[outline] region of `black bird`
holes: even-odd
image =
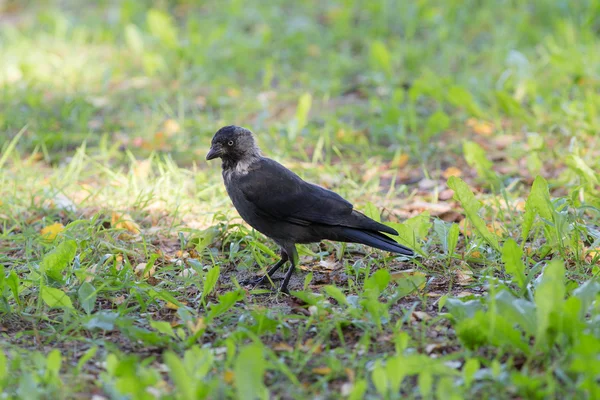
[[[262,277],[252,282],[256,284],[265,282],[287,261],[291,261],[291,266],[285,277],[280,290],[286,292],[289,281],[298,261],[296,244],[318,242],[325,239],[335,241],[359,243],[380,249],[409,256],[414,254],[412,250],[398,243],[383,233],[398,235],[397,231],[372,219],[353,209],[353,205],[336,193],[305,181],[277,162],[262,156],[251,131],[237,126],[225,126],[217,131],[212,140],[211,147],[206,157],[207,161],[216,158],[222,158],[222,174],[227,192],[239,214],[253,228],[274,240],[281,247],[281,259]]]

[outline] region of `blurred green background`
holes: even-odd
[[[141,154],[151,151],[168,152],[184,164],[202,156],[212,133],[224,124],[243,124],[260,134],[261,143],[279,154],[307,157],[321,137],[323,152],[340,151],[349,156],[364,157],[381,151],[389,155],[405,152],[415,161],[436,166],[440,149],[447,154],[460,150],[460,139],[473,133],[465,122],[470,117],[494,123],[496,134],[540,131],[558,138],[596,133],[599,122],[598,116],[600,3],[596,1],[379,1],[144,1],[2,1],[0,21],[0,130],[6,139],[27,126],[20,148],[41,151],[48,160],[56,161],[85,141],[90,146],[126,147]]]

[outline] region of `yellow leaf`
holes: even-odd
[[[133,219],[130,215],[113,212],[111,219],[111,224],[113,228],[120,229],[124,229],[133,234],[139,234],[141,230],[139,226]]]
[[[178,122],[172,119],[169,119],[165,121],[163,125],[163,129],[166,135],[169,137],[174,135],[180,131],[180,126]]]
[[[483,136],[488,137],[492,135],[494,130],[494,125],[489,122],[479,120],[472,118],[467,121],[467,125],[477,134]]]
[[[143,277],[146,278],[152,277],[155,274],[156,270],[155,266],[153,265],[144,273],[144,270],[146,269],[147,263],[139,263],[135,268],[134,270],[137,275],[141,275],[143,272],[144,274]]]
[[[41,228],[40,234],[46,239],[51,241],[55,239],[58,234],[64,230],[64,226],[60,223],[56,222],[56,223],[47,226],[42,229]]]
[[[282,351],[293,352],[294,349],[289,344],[282,342],[281,343],[277,343],[272,346],[272,349],[276,351]]]
[[[426,277],[428,276],[423,272],[412,269],[408,269],[406,270],[394,272],[390,275],[391,280],[395,281],[403,279],[408,279],[411,277],[416,277],[421,278],[422,276],[423,280],[422,282],[419,286],[418,289],[422,289],[424,288],[427,281]]]
[[[331,368],[327,367],[318,367],[312,369],[312,372],[319,375],[327,375],[331,374],[332,371]]]
[[[241,93],[239,89],[233,88],[228,88],[226,91],[226,92],[229,97],[236,98],[240,97]]]
[[[194,325],[191,321],[187,321],[187,326],[193,334],[196,334],[197,332],[206,328],[206,325],[203,318],[198,318],[198,319]]]
[[[228,384],[232,384],[235,376],[233,371],[231,370],[226,370],[223,376],[224,381]]]
[[[442,175],[445,179],[449,179],[451,176],[455,176],[458,177],[462,176],[462,172],[459,168],[453,167],[448,167],[442,174]]]
[[[167,301],[166,304],[166,308],[169,309],[174,310],[178,310],[179,308],[179,306],[173,303]]]
[[[307,53],[312,57],[317,57],[321,55],[321,50],[319,46],[312,44],[307,47]]]
[[[409,160],[409,155],[405,153],[402,153],[395,156],[394,157],[391,163],[391,166],[397,168],[401,168],[407,165],[407,164]]]

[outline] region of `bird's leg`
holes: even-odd
[[[291,266],[285,276],[284,280],[280,288],[281,292],[289,294],[289,291],[287,287],[293,273],[298,262],[298,256],[295,244],[290,245],[285,247],[285,252],[288,254]]]
[[[274,266],[270,268],[266,274],[261,277],[248,279],[242,282],[242,284],[247,285],[257,285],[262,284],[268,281],[271,276],[286,262],[288,261],[288,255],[282,249],[281,254],[281,258]]]

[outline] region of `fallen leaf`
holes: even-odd
[[[226,91],[226,92],[229,97],[236,98],[240,97],[241,93],[239,89],[233,88],[228,88]]]
[[[231,370],[226,370],[224,373],[223,378],[226,384],[232,384],[234,380],[235,376],[233,371]]]
[[[481,136],[488,137],[492,135],[494,130],[494,125],[489,122],[478,120],[474,118],[467,119],[467,125],[477,134]]]
[[[194,334],[198,333],[197,332],[206,328],[206,324],[205,323],[204,318],[198,318],[198,319],[194,325],[191,321],[187,321],[186,326],[187,324],[188,329]]]
[[[111,227],[118,229],[124,229],[131,233],[136,235],[141,232],[139,225],[135,222],[131,216],[127,214],[122,214],[117,212],[113,212],[111,218]]]
[[[438,199],[441,201],[446,201],[452,199],[454,195],[454,191],[451,189],[447,189],[440,191],[438,195]]]
[[[473,272],[470,270],[464,269],[460,269],[456,271],[457,283],[462,286],[465,286],[470,284],[473,280]]]
[[[392,161],[390,166],[396,168],[401,168],[407,165],[408,162],[410,158],[408,154],[404,153],[403,153],[394,157]]]
[[[172,310],[178,310],[179,308],[179,306],[178,305],[168,301],[166,303],[166,308]]]
[[[143,277],[146,278],[152,277],[155,273],[156,271],[155,265],[152,265],[149,270],[148,270],[144,273],[144,270],[146,269],[147,263],[140,263],[135,267],[134,271],[138,276],[142,274],[143,272],[144,274]]]
[[[462,171],[459,169],[455,167],[448,167],[442,174],[442,176],[446,179],[450,178],[452,176],[461,177],[462,175]]]
[[[332,371],[331,368],[327,367],[318,367],[312,369],[312,372],[319,375],[323,375],[323,376],[331,374]]]
[[[180,126],[178,122],[172,119],[169,119],[164,122],[163,126],[163,130],[168,137],[170,137],[174,135],[180,131]]]
[[[429,355],[435,352],[438,352],[445,347],[443,344],[437,343],[433,343],[425,346],[425,353]]]
[[[275,351],[280,351],[278,352],[284,351],[289,352],[293,352],[293,347],[286,343],[282,342],[281,342],[273,345],[272,348]]]
[[[413,311],[411,315],[411,319],[412,319],[415,321],[426,321],[431,319],[431,316],[425,312],[421,311]]]
[[[116,305],[120,305],[121,304],[125,301],[125,297],[122,295],[120,296],[118,296],[111,298],[112,303]]]
[[[319,46],[312,44],[307,47],[307,52],[309,56],[313,57],[317,57],[321,55],[321,50]]]
[[[335,270],[339,266],[337,262],[335,260],[329,259],[324,259],[326,260],[321,260],[318,264],[318,266],[328,270]]]
[[[56,222],[56,223],[47,226],[41,229],[40,233],[43,238],[47,240],[52,241],[56,238],[58,234],[64,230],[64,226],[60,223]]]

